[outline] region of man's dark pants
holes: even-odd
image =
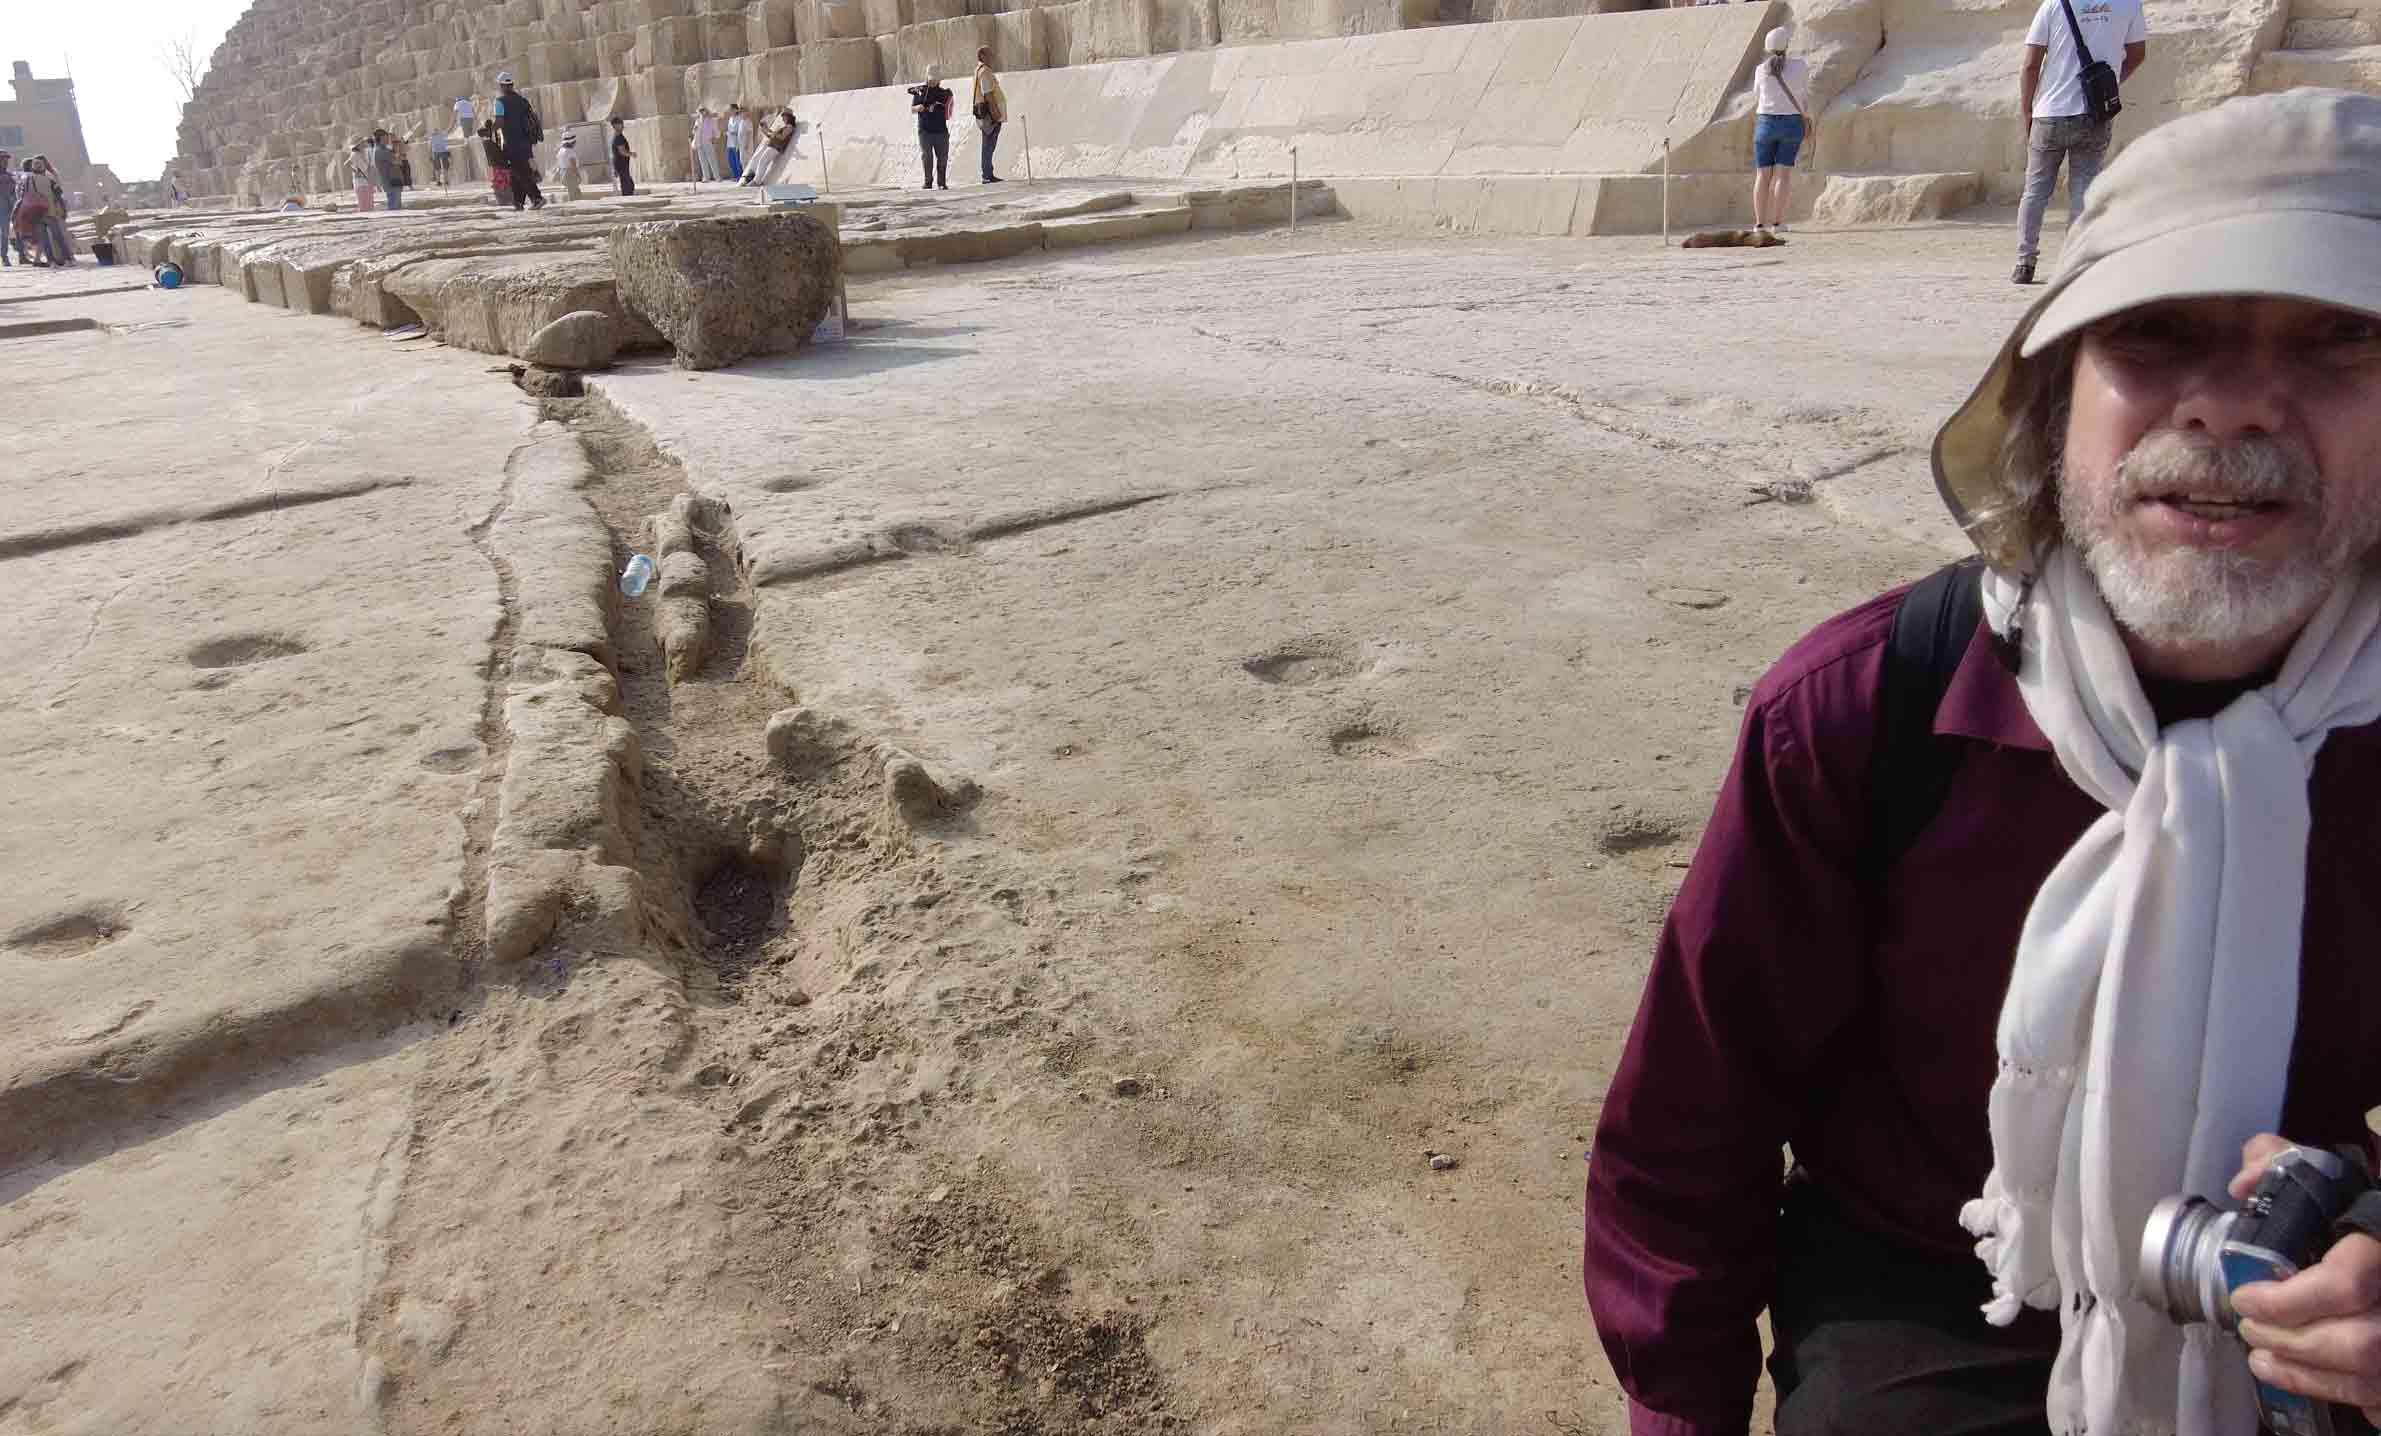
[[[992,182],[995,178],[993,167],[996,144],[1003,125],[1001,121],[986,120],[981,123],[981,148],[982,182]]]
[[[1931,1436],[2048,1436],[2044,1402],[2060,1334],[2056,1314],[2027,1308],[2010,1328],[1989,1326],[1979,1308],[1992,1295],[1989,1274],[1974,1257],[1947,1257],[1900,1247],[1853,1224],[1800,1172],[1788,1184],[1780,1233],[1780,1267],[1770,1312],[1775,1346],[1768,1365],[1778,1394],[1777,1436],[1835,1436],[1839,1433],[1927,1433]]]
[[[615,160],[614,166],[619,196],[632,196],[635,192],[635,186],[632,174],[632,168],[630,162]]]
[[[541,206],[545,202],[539,186],[535,158],[533,154],[525,157],[508,157],[507,166],[511,174],[514,208],[519,211],[532,201]]]
[[[919,134],[925,186],[932,187],[939,184],[947,188],[947,178],[950,137],[947,130],[932,132],[921,130]]]

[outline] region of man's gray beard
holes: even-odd
[[[2061,523],[2118,623],[2143,638],[2160,643],[2224,644],[2270,637],[2302,625],[2350,570],[2381,542],[2381,503],[2368,496],[2335,514],[2311,455],[2300,445],[2258,437],[2220,444],[2166,429],[2146,436],[2122,461],[2115,484],[2088,496],[2064,481],[2057,485]],[[2280,500],[2315,518],[2316,546],[2269,559],[2231,550],[2210,550],[2179,544],[2145,552],[2117,521],[2141,493],[2179,490],[2250,500]]]

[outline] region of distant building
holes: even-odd
[[[69,187],[89,188],[99,181],[86,147],[71,79],[43,79],[34,77],[29,63],[19,60],[13,64],[14,100],[0,100],[0,148],[21,160],[32,154],[46,155]]]

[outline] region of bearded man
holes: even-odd
[[[2251,1376],[2323,1399],[2381,1409],[2381,1240],[2351,1232],[2301,1275],[2239,1289],[2240,1336],[2176,1323],[2141,1299],[2134,1277],[2145,1218],[2165,1195],[2242,1196],[2280,1143],[2363,1143],[2365,1110],[2381,1101],[2381,185],[2381,99],[2304,90],[2234,101],[2150,131],[2102,174],[2051,283],[1934,445],[1937,486],[1981,558],[1832,618],[1799,642],[1752,692],[1732,770],[1667,924],[1593,1146],[1586,1224],[1587,1295],[1638,1433],[1745,1432],[1769,1313],[1779,1433],[2248,1433],[2257,1423]]]

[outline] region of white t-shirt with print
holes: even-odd
[[[457,123],[468,129],[475,117],[475,109],[472,101],[467,98],[459,98],[453,107]]]
[[[2082,116],[2088,111],[2074,39],[2060,0],[2043,0],[2026,37],[2026,45],[2043,47],[2046,51],[2032,117],[2039,119]],[[2124,47],[2147,40],[2142,0],[2071,0],[2076,20],[2094,57],[2121,71]]]
[[[1807,64],[1801,59],[1787,58],[1781,66],[1782,76],[1772,76],[1768,56],[1764,57],[1756,63],[1755,74],[1757,113],[1764,115],[1792,115],[1804,113],[1796,108],[1793,97],[1800,97],[1806,107],[1810,103]]]

